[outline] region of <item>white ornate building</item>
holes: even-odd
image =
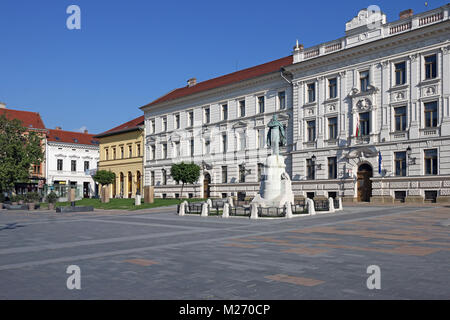
[[[93,138],[92,134],[76,132],[64,131],[60,129],[48,130],[45,155],[47,164],[46,171],[47,186],[49,191],[52,190],[58,194],[63,201],[67,196],[67,189],[75,186],[77,190],[76,195],[77,199],[92,197],[98,195],[98,188],[92,177],[97,168],[97,164],[99,160],[99,147],[98,140]]]
[[[373,7],[360,11],[354,19],[345,24],[345,37],[305,49],[297,43],[292,56],[214,79],[198,83],[191,79],[187,87],[178,89],[143,107],[146,124],[145,185],[155,185],[156,197],[178,197],[180,188],[170,178],[171,163],[183,161],[201,164],[203,168],[200,183],[186,189],[184,196],[204,197],[208,195],[215,197],[227,195],[252,197],[256,194],[262,172],[260,164],[268,152],[264,141],[266,124],[275,112],[287,126],[288,144],[283,151],[297,197],[318,197],[341,196],[348,201],[379,201],[383,202],[404,201],[450,201],[450,25],[449,16],[450,4],[415,16],[410,9],[402,12],[399,20],[388,23],[384,14]]]

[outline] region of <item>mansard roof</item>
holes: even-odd
[[[86,133],[66,131],[55,129],[48,129],[47,140],[50,142],[68,143],[73,144],[88,145],[99,146],[99,141],[93,137],[96,135]]]
[[[141,116],[118,126],[109,130],[95,136],[95,138],[99,138],[109,136],[116,134],[123,133],[140,129],[140,128],[144,123],[144,117],[143,115]]]
[[[176,89],[142,107],[142,108],[155,105],[160,103],[177,99],[190,95],[232,84],[242,81],[247,80],[267,74],[278,71],[282,68],[293,63],[293,55],[269,62],[222,76],[201,82],[198,83],[192,86],[188,86]]]
[[[44,130],[46,129],[41,117],[39,113],[26,111],[17,110],[9,109],[3,108],[5,109],[0,109],[0,116],[5,115],[8,120],[16,119],[20,121],[21,121],[23,126],[29,129],[40,129]]]

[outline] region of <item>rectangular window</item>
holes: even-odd
[[[167,159],[167,144],[162,144],[162,159]]]
[[[438,119],[438,112],[437,103],[436,101],[434,102],[426,103],[424,104],[425,128],[430,128],[437,127]]]
[[[404,131],[406,130],[407,120],[406,112],[406,108],[405,106],[403,107],[398,107],[394,109],[395,125],[395,131]]]
[[[204,120],[206,124],[209,124],[210,122],[210,108],[205,108],[204,111]]]
[[[227,171],[227,166],[222,166],[222,183],[226,183],[228,182]]]
[[[311,120],[313,121],[307,121],[307,132],[308,142],[314,142],[316,138],[316,124],[315,120]]]
[[[194,156],[194,151],[195,151],[194,147],[195,147],[194,143],[194,139],[191,139],[190,142],[190,155],[193,156]]]
[[[265,111],[265,98],[264,96],[260,96],[259,98],[258,96],[258,107],[259,113],[264,113]]]
[[[155,145],[152,145],[151,148],[151,160],[155,160],[156,158],[156,150]]]
[[[399,63],[395,64],[395,84],[398,85],[402,85],[406,83],[406,63],[404,62]]]
[[[260,149],[264,149],[265,147],[265,129],[259,129],[258,132],[258,148]]]
[[[62,171],[63,169],[63,161],[62,159],[58,159],[57,162],[57,169],[58,171]]]
[[[113,160],[116,160],[116,148],[113,148]]]
[[[425,169],[425,174],[428,175],[437,175],[438,173],[438,166],[437,149],[430,149],[424,151]]]
[[[328,160],[328,178],[331,179],[337,179],[337,158],[335,157],[329,157]]]
[[[239,182],[241,183],[245,183],[245,166],[243,165],[239,165]]]
[[[76,167],[76,160],[71,160],[71,170],[72,172],[76,172],[77,168]]]
[[[360,88],[361,92],[365,92],[368,91],[368,87],[370,83],[369,80],[369,71],[364,71],[360,72]]]
[[[307,179],[310,180],[314,180],[315,178],[315,161],[314,161],[311,159],[307,159]]]
[[[329,90],[329,98],[336,98],[337,96],[337,78],[333,78],[328,80]]]
[[[245,100],[241,100],[240,102],[239,100],[239,105],[240,117],[245,117],[246,115],[245,104]]]
[[[151,120],[151,127],[152,133],[156,133],[155,124],[155,120],[153,120],[155,119]]]
[[[167,131],[167,117],[164,117],[162,120],[162,125],[163,123],[162,127],[162,131],[165,132]]]
[[[141,155],[141,148],[140,144],[137,144],[137,156],[140,157]]]
[[[180,116],[181,115],[177,114],[175,116],[175,128],[178,129],[180,128]]]
[[[361,135],[364,136],[370,135],[371,126],[370,123],[370,113],[368,112],[364,113],[360,113],[359,115],[360,119],[360,125]]]
[[[109,150],[107,149],[105,149],[105,160],[109,160]]]
[[[151,186],[155,186],[155,172],[153,171],[151,171],[151,180],[150,182]]]
[[[162,169],[162,184],[165,185],[167,184],[167,173],[165,169]]]
[[[222,106],[222,120],[227,120],[228,118],[228,106],[229,105],[225,104],[223,105]]]
[[[130,145],[128,146],[129,158],[132,158],[133,157],[132,146],[133,145]]]
[[[174,143],[174,157],[176,158],[181,156],[180,151],[180,142],[178,141]]]
[[[205,140],[205,154],[209,155],[211,151],[210,148],[210,140]]]
[[[89,161],[84,161],[84,171],[88,171],[89,169],[90,164]]]
[[[192,111],[191,110],[188,114],[188,116],[189,126],[192,127],[194,126],[194,112]]]
[[[311,83],[307,85],[308,97],[308,102],[314,102],[316,99],[315,87],[315,83]]]
[[[279,106],[280,110],[286,109],[286,98],[285,91],[283,91],[278,93],[278,98]]]
[[[121,159],[124,159],[124,148],[122,145],[121,150]]]
[[[328,126],[329,140],[333,140],[337,139],[338,130],[337,125],[337,117],[331,117],[333,118],[328,118]]]
[[[245,132],[241,132],[239,135],[239,141],[240,151],[244,151],[246,148],[246,134]]]
[[[406,159],[407,159],[406,152],[396,152],[394,153],[395,171],[395,175],[398,176],[406,176],[406,168],[407,164]]]
[[[223,153],[226,153],[227,151],[227,136],[228,135],[224,134],[222,136],[222,149]]]
[[[425,57],[425,79],[432,79],[437,77],[437,60],[436,55],[433,55]]]
[[[41,172],[41,165],[33,165],[33,173],[39,175]]]

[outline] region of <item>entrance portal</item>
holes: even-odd
[[[211,176],[209,174],[205,174],[204,178],[203,187],[203,197],[207,199],[210,198],[210,190]]]
[[[368,164],[363,164],[359,166],[357,174],[357,198],[358,202],[370,202],[370,199],[372,195],[372,182],[370,178],[373,177],[373,171],[372,167]]]

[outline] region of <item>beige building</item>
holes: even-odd
[[[142,116],[116,127],[94,137],[100,140],[100,153],[99,170],[107,170],[115,173],[116,177],[115,181],[110,189],[110,198],[134,198],[137,192],[142,195],[143,168],[144,128],[144,117]]]

